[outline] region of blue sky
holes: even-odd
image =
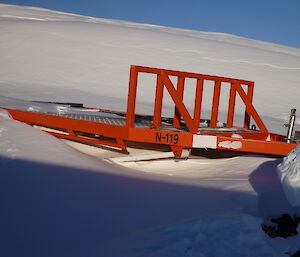
[[[299,31],[300,19],[300,0],[145,0],[49,0],[0,0],[1,3],[42,7],[62,11],[97,17],[123,20],[181,28],[191,29],[203,31],[220,32],[228,33],[241,36],[291,46],[300,48],[300,35]]]

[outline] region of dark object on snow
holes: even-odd
[[[46,103],[53,104],[62,105],[70,107],[82,108],[84,107],[83,104],[79,103],[64,102],[60,102],[44,101],[33,101],[31,102],[42,103]]]
[[[292,255],[290,256],[293,257],[300,257],[300,250],[296,252]]]
[[[300,218],[298,217],[293,218],[288,214],[283,214],[278,218],[271,219],[272,222],[276,224],[275,226],[271,226],[263,225],[262,226],[263,231],[268,235],[273,238],[277,237],[281,237],[285,238],[296,235],[298,234],[297,229],[299,221],[300,223]]]

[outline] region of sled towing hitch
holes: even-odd
[[[290,120],[289,118],[289,123],[285,124],[284,124],[288,129],[286,139],[285,141],[288,143],[292,143],[296,142],[297,138],[296,140],[296,135],[295,136],[293,135],[295,123],[296,117],[296,109],[291,109]],[[297,134],[299,133],[295,133]]]

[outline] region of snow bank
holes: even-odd
[[[288,119],[289,111],[292,107],[300,109],[297,92],[299,83],[300,55],[299,49],[243,38],[228,34],[194,31],[105,19],[94,18],[51,11],[46,9],[0,5],[0,56],[0,94],[21,99],[67,102],[80,102],[88,106],[125,110],[126,106],[129,71],[130,64],[141,65],[231,77],[255,81],[256,85],[254,99],[254,105],[260,114],[280,119],[278,130],[282,129],[283,120]],[[141,88],[138,92],[138,112],[153,113],[153,106],[155,81],[145,75],[140,78]],[[194,86],[192,82],[185,92],[185,102],[190,108],[193,104]],[[211,96],[203,98],[203,110],[210,110]],[[227,101],[225,93],[220,102],[220,111],[227,111]],[[244,113],[244,108],[237,108],[236,113]],[[205,94],[213,94],[209,88]],[[270,124],[273,132],[277,127]],[[163,103],[170,104],[169,100]],[[238,107],[241,101],[237,101]]]
[[[284,158],[281,164],[278,165],[277,170],[279,176],[282,183],[283,189],[285,193],[287,198],[291,205],[300,207],[300,146],[299,146],[289,153],[289,155]]]

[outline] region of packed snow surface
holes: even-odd
[[[206,158],[192,158],[186,161],[162,160],[124,163],[120,166],[104,160],[111,154],[104,150],[89,146],[59,140],[37,129],[10,119],[6,111],[0,110],[0,214],[1,256],[204,256],[271,256],[282,257],[290,255],[300,249],[299,237],[269,239],[260,229],[261,222],[266,222],[275,215],[299,213],[299,193],[292,190],[299,185],[299,147],[279,165],[279,177],[275,169],[282,159],[251,155],[237,156],[216,159]],[[286,122],[291,108],[300,109],[299,92],[300,49],[292,48],[220,33],[210,33],[74,15],[44,9],[0,4],[0,106],[32,111],[59,112],[71,111],[53,105],[29,102],[34,100],[83,103],[87,106],[121,110],[126,110],[129,69],[132,64],[179,70],[255,81],[254,105],[271,131],[284,132],[282,124]],[[138,112],[152,114],[155,80],[145,75],[140,80],[142,87],[138,92]],[[208,95],[204,100],[204,112],[209,118],[212,91],[210,85],[206,85]],[[194,92],[192,82],[184,98],[185,104],[193,103]],[[173,112],[171,99],[166,99],[164,112]],[[221,111],[226,112],[227,101],[225,96],[221,101]],[[241,107],[236,113],[241,114],[245,111]],[[299,131],[299,120],[295,126]]]

